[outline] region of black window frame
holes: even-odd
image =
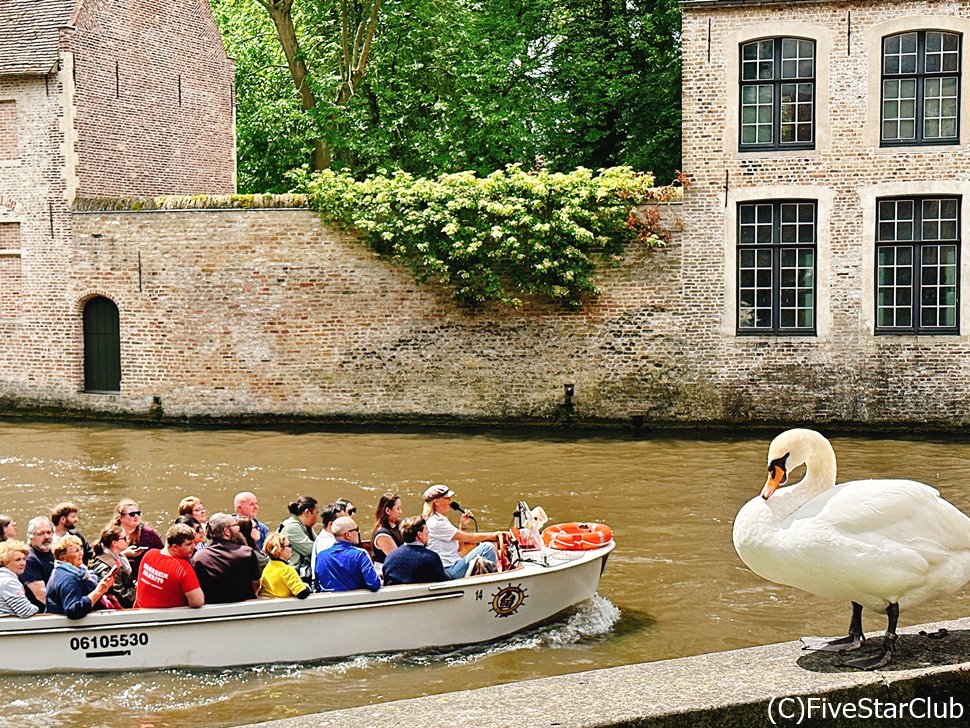
[[[959,335],[960,331],[962,212],[962,197],[958,195],[941,195],[925,194],[884,197],[876,199],[874,249],[874,287],[873,291],[874,335],[935,336],[946,336]],[[928,326],[921,324],[924,248],[939,247],[952,244],[956,249],[954,293],[954,324],[950,326]],[[905,247],[913,247],[910,292],[911,326],[880,326],[880,250],[884,248]],[[955,200],[956,210],[956,238],[922,239],[923,203],[927,201],[938,201]],[[880,226],[884,221],[881,214],[881,203],[907,202],[913,202],[912,240],[903,239],[881,240]]]
[[[778,36],[749,40],[739,45],[738,76],[739,89],[738,108],[738,148],[740,152],[776,151],[789,150],[814,150],[817,142],[817,93],[818,45],[816,39],[796,36]],[[811,142],[800,141],[783,142],[781,138],[782,126],[782,85],[793,84],[811,84],[812,91],[811,98]],[[771,85],[773,89],[772,104],[772,143],[744,143],[744,94],[747,86]],[[782,47],[785,40],[812,43],[812,73],[810,78],[790,77],[783,77]],[[746,47],[768,41],[773,42],[773,79],[744,79],[745,61],[744,56]]]
[[[737,336],[816,336],[818,321],[818,201],[814,199],[763,199],[738,202],[737,209],[735,272],[736,332]],[[812,325],[808,327],[790,327],[781,325],[782,282],[781,269],[783,250],[811,248],[813,252],[811,296],[812,294]],[[771,250],[771,327],[742,326],[742,257],[746,251]],[[783,205],[811,205],[813,213],[811,244],[798,240],[786,242],[782,240]],[[772,210],[771,243],[742,243],[743,208],[753,206],[757,218],[757,206],[771,205]]]
[[[960,122],[962,87],[962,60],[963,34],[956,31],[930,28],[919,30],[909,30],[884,36],[881,40],[880,49],[880,80],[879,131],[880,147],[939,146],[960,145],[961,126]],[[956,132],[953,138],[924,138],[925,122],[925,88],[927,79],[944,78],[955,77],[957,93],[956,102]],[[911,139],[886,139],[884,135],[886,95],[886,81],[914,79],[916,85],[915,100],[915,137]],[[926,37],[927,33],[938,33],[956,36],[958,42],[956,71],[926,72]],[[916,72],[886,74],[887,43],[892,39],[913,33],[917,35]]]

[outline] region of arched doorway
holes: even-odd
[[[121,379],[119,313],[117,305],[109,299],[102,297],[95,297],[87,302],[83,311],[85,392],[119,392]]]

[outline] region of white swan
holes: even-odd
[[[836,457],[828,440],[813,430],[793,429],[776,436],[768,450],[768,479],[760,495],[743,505],[734,522],[733,539],[737,554],[753,572],[770,581],[795,587],[822,597],[853,602],[853,613],[848,637],[827,642],[804,640],[808,649],[856,650],[864,640],[861,615],[863,607],[888,615],[888,627],[879,656],[845,661],[841,664],[871,670],[890,663],[894,651],[899,610],[954,593],[970,581],[970,518],[940,497],[937,490],[919,482],[904,480],[864,480],[836,484]],[[787,482],[787,473],[805,463],[805,477],[794,486],[776,490]]]

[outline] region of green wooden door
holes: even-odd
[[[102,297],[98,297],[90,300],[85,306],[83,314],[85,391],[94,392],[119,392],[121,379],[119,313],[116,303]]]

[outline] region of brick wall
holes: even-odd
[[[0,159],[12,159],[16,157],[18,152],[17,113],[16,108],[16,102],[12,100],[0,100]]]
[[[932,422],[955,426],[966,422],[970,404],[970,316],[963,303],[960,336],[875,336],[873,320],[874,210],[876,197],[898,194],[961,194],[963,198],[963,247],[967,246],[970,192],[970,88],[968,72],[970,2],[884,2],[748,3],[725,6],[684,6],[683,36],[684,84],[684,167],[696,181],[684,200],[684,293],[679,310],[691,339],[690,348],[713,394],[707,416],[732,421]],[[737,203],[743,200],[801,197],[819,200],[818,335],[805,337],[737,336],[734,280]],[[963,34],[961,144],[941,147],[879,148],[879,38],[899,31],[937,28],[953,29]],[[790,35],[815,39],[818,47],[817,119],[818,139],[814,151],[739,153],[737,130],[738,45],[749,39]],[[970,273],[963,253],[961,300],[970,300]]]
[[[71,320],[69,299],[65,278],[73,247],[63,173],[65,163],[64,146],[63,84],[58,76],[42,77],[0,77],[0,100],[16,103],[18,122],[18,152],[16,158],[0,161],[0,250],[6,251],[0,258],[0,370],[4,382],[19,390],[30,389],[37,380],[49,380],[51,376],[64,377],[70,365],[64,360],[75,356],[76,344],[64,328]]]
[[[668,391],[690,387],[681,380],[677,343],[669,340],[681,271],[678,246],[654,251],[634,246],[621,266],[608,270],[601,279],[604,295],[577,314],[529,303],[522,311],[471,312],[453,305],[446,290],[415,284],[408,272],[374,254],[351,235],[323,227],[314,214],[304,210],[127,212],[123,213],[74,213],[75,247],[65,288],[68,307],[32,324],[55,331],[44,343],[67,368],[34,361],[21,375],[3,373],[0,395],[19,403],[145,414],[156,396],[169,416],[268,414],[357,418],[421,417],[482,420],[557,420],[563,413],[563,383],[576,384],[576,415],[586,419],[628,419],[638,415],[667,412]],[[119,396],[79,394],[83,380],[80,328],[83,303],[94,295],[107,295],[120,306],[123,388]]]
[[[90,196],[228,193],[235,192],[235,154],[232,63],[227,59],[207,0],[91,0],[82,4],[76,23],[77,31],[66,35],[65,43],[73,55],[77,116],[79,194]]]

